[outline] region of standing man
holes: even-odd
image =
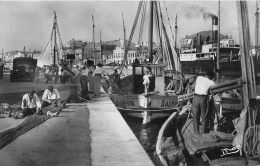
[[[88,77],[89,69],[87,65],[85,63],[82,68],[80,70],[81,74],[80,76],[81,92],[81,97],[85,99],[90,100],[90,98],[88,96]]]
[[[49,86],[48,86],[46,90],[44,92],[42,98],[43,102],[42,104],[42,108],[44,108],[50,106],[45,112],[47,112],[46,114],[51,116],[55,116],[59,115],[59,114],[62,110],[62,105],[60,101],[60,95],[57,89],[53,89],[55,88],[51,85]]]
[[[102,63],[99,63],[93,73],[94,78],[93,76],[94,90],[94,97],[98,97],[102,94],[100,94],[101,83],[101,79],[103,74],[106,74],[106,71],[101,67],[103,67]]]
[[[87,61],[87,66],[89,70],[88,75],[89,89],[89,90],[94,91],[94,79],[93,81],[94,77],[93,79],[93,73],[95,69],[94,65],[94,61],[90,60]]]
[[[46,70],[44,71],[44,75],[46,79],[46,83],[47,83],[52,80],[52,74],[51,76],[52,71],[52,67],[46,67]]]
[[[202,129],[201,133],[205,133],[206,132],[206,128],[208,125],[209,118],[210,114],[208,110],[209,102],[209,91],[210,87],[214,85],[214,81],[213,80],[215,76],[215,73],[212,71],[207,71],[206,75],[205,77],[201,76],[198,76],[196,80],[195,91],[194,97],[193,98],[192,111],[193,117],[194,133],[196,134],[200,134],[199,131],[200,116],[202,119]]]
[[[29,90],[27,94],[23,95],[21,108],[23,109],[20,112],[19,110],[19,115],[17,115],[21,118],[29,115],[37,114],[40,114],[42,105],[41,104],[41,103],[37,95],[36,95],[34,90]],[[17,116],[16,118],[18,118]]]

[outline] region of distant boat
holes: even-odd
[[[168,117],[180,107],[177,95],[169,95],[165,90],[165,70],[167,69],[176,70],[177,56],[175,50],[171,44],[166,31],[163,21],[159,16],[160,11],[160,6],[158,1],[150,1],[150,20],[149,24],[150,26],[148,38],[148,53],[147,57],[148,61],[144,63],[140,63],[138,60],[132,64],[132,74],[128,75],[123,78],[119,80],[118,84],[120,91],[114,94],[111,94],[111,98],[113,102],[120,112],[123,114],[138,118],[143,118],[143,124],[147,124],[154,120],[158,118]],[[154,20],[156,21],[155,25],[157,25],[157,31],[160,38],[160,48],[156,55],[153,52],[152,46],[153,40],[153,28],[151,28]],[[145,93],[143,82],[143,77],[146,71],[152,71],[152,76],[150,79],[150,85],[149,92]],[[141,1],[137,12],[140,14],[141,9],[145,10],[147,2]],[[132,36],[136,25],[134,25],[133,25]],[[131,43],[132,37],[130,34],[129,43]],[[125,52],[125,60],[126,62],[127,49]],[[138,21],[138,14],[134,24]],[[153,19],[153,13],[157,15]],[[112,81],[111,86],[116,83]],[[142,22],[144,18],[145,18],[143,13]],[[127,46],[126,49],[130,47]],[[137,48],[140,50],[141,48]]]
[[[217,16],[212,16],[212,30],[208,31],[203,31],[193,35],[185,37],[181,40],[180,57],[180,61],[182,68],[183,73],[188,74],[202,75],[206,73],[206,71],[218,68],[217,67],[217,60],[218,52],[217,45],[218,31],[216,28],[218,25],[218,20]],[[219,61],[220,70],[220,74],[226,77],[233,78],[237,78],[241,77],[240,51],[240,45],[236,43],[233,39],[223,35],[220,35],[220,42],[219,55],[220,63]],[[254,60],[256,72],[260,72],[260,57],[259,59]]]
[[[52,30],[49,41],[48,41],[46,45],[42,51],[39,57],[38,56],[38,61],[37,66],[41,68],[42,68],[45,66],[57,66],[59,63],[62,58],[63,60],[63,46],[60,35],[58,27],[56,12],[54,12],[54,18],[53,23]]]
[[[37,75],[35,79],[36,83],[38,81],[41,74],[42,73],[44,73],[48,68],[50,71],[49,75],[51,78],[54,77],[56,83],[59,78],[59,71],[60,71],[62,67],[63,69],[68,71],[71,75],[76,75],[67,67],[68,63],[69,62],[65,62],[65,58],[63,56],[63,43],[62,43],[57,20],[56,12],[54,12],[54,18],[51,35],[49,40],[38,58],[37,67]],[[71,55],[75,57],[75,53]]]

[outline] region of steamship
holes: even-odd
[[[216,61],[217,54],[218,30],[218,19],[216,16],[212,16],[212,30],[199,32],[199,33],[189,36],[187,36],[181,40],[180,54],[179,54],[182,70],[186,74],[205,74],[206,71],[214,69],[217,66]],[[220,35],[220,54],[219,52],[220,58],[220,71],[222,75],[235,78],[240,77],[241,73],[241,66],[240,62],[239,53],[240,48],[238,44],[236,44],[235,40],[221,34]]]

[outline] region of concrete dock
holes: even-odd
[[[154,165],[153,163],[119,112],[111,101],[108,95],[102,93],[102,96],[98,98],[93,98],[90,102],[80,103],[68,103],[67,107],[61,113],[58,117],[54,117],[48,120],[19,137],[9,144],[0,150],[0,156],[1,166],[58,166],[142,166],[150,166]],[[12,118],[0,119],[0,133],[21,123],[24,120],[15,120]],[[69,94],[68,90],[60,92],[64,94]]]

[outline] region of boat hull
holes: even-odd
[[[206,133],[197,135],[194,133],[193,122],[192,118],[189,113],[187,107],[184,106],[182,111],[173,113],[165,122],[162,126],[159,132],[157,141],[156,146],[156,150],[154,154],[155,160],[157,165],[169,166],[169,163],[173,163],[173,162],[177,157],[181,156],[183,160],[179,160],[178,162],[188,163],[192,165],[246,165],[246,158],[240,156],[240,154],[233,155],[227,156],[222,157],[217,155],[209,156],[214,152],[219,153],[225,148],[229,149],[234,149],[232,142],[234,139],[234,135],[221,131],[227,130],[228,127],[220,126],[220,131],[211,131],[210,133]],[[225,108],[225,116],[226,118],[230,115],[238,114],[237,117],[239,117],[240,109],[236,109],[225,106],[233,102],[229,100],[223,100],[226,102],[221,104],[220,108]],[[176,155],[175,158],[167,158],[172,155]],[[228,119],[227,118],[225,123],[229,126]],[[217,141],[213,138],[222,138]],[[232,119],[229,120],[233,125]],[[230,110],[233,113],[229,114]],[[192,161],[194,163],[189,163]],[[170,162],[167,160],[171,160]]]
[[[149,114],[150,118],[150,120],[154,120],[162,118],[166,118],[170,116],[173,112],[176,112],[176,109],[165,109],[157,110],[141,109],[142,110],[138,109],[126,109],[117,107],[117,108],[120,112],[120,113],[131,117],[143,119],[144,117],[145,112],[147,112]]]
[[[143,124],[149,123],[152,120],[169,117],[173,112],[177,111],[178,107],[178,100],[177,96],[155,95],[156,94],[152,95],[149,96],[141,94],[122,95],[120,94],[113,94],[112,96],[111,94],[111,99],[120,112],[121,114],[129,116],[136,118],[140,118],[144,119]]]

